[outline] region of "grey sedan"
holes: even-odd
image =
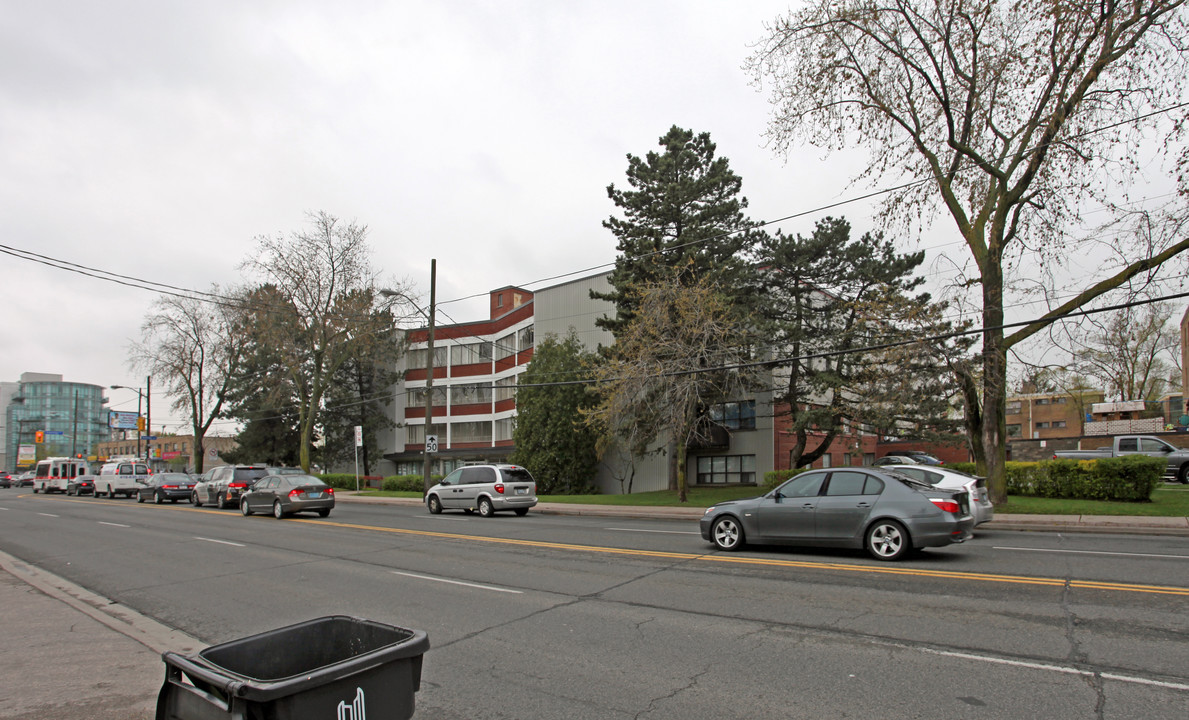
[[[707,509],[700,522],[701,535],[721,550],[735,551],[747,543],[865,548],[877,560],[897,560],[915,549],[961,543],[969,537],[975,519],[970,515],[967,491],[936,488],[902,476],[872,468],[841,468],[803,472],[763,496],[719,503]]]
[[[275,517],[279,519],[293,513],[308,511],[317,512],[320,517],[328,517],[335,504],[334,490],[317,477],[310,475],[293,474],[289,475],[270,475],[260,479],[240,497],[240,512],[245,516],[258,512],[270,512]]]

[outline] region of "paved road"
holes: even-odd
[[[431,643],[417,717],[671,717],[684,716],[815,717],[878,713],[928,717],[1002,717],[1037,713],[1047,717],[1181,717],[1189,694],[1189,541],[1179,537],[1068,536],[1055,533],[985,532],[969,544],[891,566],[855,553],[756,551],[727,556],[712,552],[689,522],[534,514],[526,518],[430,517],[417,507],[348,505],[345,501],[328,522],[239,518],[237,513],[59,498],[0,496],[0,547],[118,601],[107,608],[133,608],[195,636],[165,641],[216,643],[308,617],[341,611],[430,631]],[[120,676],[160,679],[160,666],[133,670],[135,651]],[[28,592],[19,601],[56,601]],[[19,617],[41,615],[40,610],[22,607]],[[40,635],[65,625],[50,621]],[[14,646],[0,628],[0,645]]]

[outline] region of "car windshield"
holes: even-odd
[[[316,486],[326,486],[323,481],[316,477],[308,475],[286,475],[283,478],[287,485],[291,487]]]
[[[269,472],[264,468],[238,468],[234,470],[234,481],[253,481],[265,476]]]
[[[191,476],[181,473],[163,473],[156,476],[161,482],[168,482],[172,483],[189,481]]]

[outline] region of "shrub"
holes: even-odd
[[[352,490],[356,490],[356,478],[355,474],[335,473],[333,474],[321,474],[317,476],[327,484],[337,489]],[[359,488],[367,488],[369,480],[378,480],[381,478],[374,476],[359,476]]]
[[[420,475],[397,475],[397,476],[384,477],[381,489],[387,491],[420,492],[424,490],[423,477]]]
[[[1126,457],[1084,461],[1068,459],[1058,459],[1035,462],[1007,462],[1007,494],[1053,498],[1123,501],[1149,501],[1152,493],[1160,484],[1164,467],[1164,459],[1136,455]]]

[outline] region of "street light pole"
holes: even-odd
[[[146,396],[140,389],[134,387],[117,385],[111,385],[110,389],[127,389],[136,392],[138,397],[138,408],[137,415],[138,419],[137,436],[137,458],[141,458],[141,437],[142,433],[139,426],[141,415],[141,404]],[[146,428],[151,429],[146,421]],[[151,380],[151,377],[147,379]]]

